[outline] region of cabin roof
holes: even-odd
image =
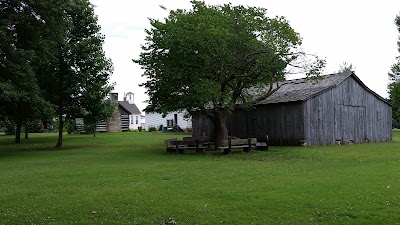
[[[131,114],[141,114],[141,113],[137,106],[135,105],[137,104],[130,104],[126,101],[120,101],[118,102],[120,107],[121,107]]]
[[[355,72],[347,71],[345,72],[332,74],[321,76],[320,79],[306,79],[306,78],[290,80],[279,82],[280,88],[274,93],[266,99],[257,104],[264,104],[279,103],[301,101],[305,101],[318,95],[333,88],[338,86],[344,81],[351,76],[358,82],[368,91],[383,101],[390,105],[386,100],[376,93],[368,88],[354,73]]]

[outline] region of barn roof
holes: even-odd
[[[126,101],[119,101],[119,106],[123,108],[131,114],[141,114],[140,110],[138,108],[135,104],[130,104]]]
[[[257,104],[262,104],[281,103],[286,102],[305,101],[324,92],[333,88],[341,84],[346,79],[351,76],[356,80],[368,91],[383,101],[389,104],[388,102],[379,95],[368,88],[354,73],[355,72],[347,71],[345,72],[332,74],[321,76],[320,79],[314,80],[305,78],[283,81],[279,83],[281,87],[274,93],[266,99]]]

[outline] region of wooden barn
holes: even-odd
[[[227,123],[229,135],[242,138],[255,137],[262,140],[267,134],[272,145],[297,145],[304,143],[311,146],[357,143],[390,141],[392,134],[392,109],[390,103],[371,90],[352,72],[346,72],[335,74],[327,75],[316,81],[304,79],[291,80],[280,83],[280,88],[267,99],[259,103],[252,111],[236,111],[229,116]],[[213,125],[207,118],[198,115],[193,117],[193,137],[206,135],[213,137]]]

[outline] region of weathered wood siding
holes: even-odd
[[[96,124],[96,132],[106,132],[107,130],[107,125],[106,121],[102,121]]]
[[[308,145],[331,145],[335,144],[335,135],[333,134],[335,129],[335,116],[334,108],[333,93],[332,89],[319,95],[304,102],[304,117],[305,137]]]
[[[200,114],[193,114],[192,117],[192,136],[196,138],[207,136],[213,141],[215,136],[214,127],[210,119],[209,119],[205,116],[199,113]]]
[[[129,129],[129,115],[121,115],[121,131],[128,131]]]
[[[259,140],[263,140],[268,134],[271,145],[299,145],[300,140],[304,139],[303,112],[301,102],[292,102],[290,103],[284,103],[263,105],[259,105],[254,109],[250,111],[237,111],[228,117],[227,125],[230,136],[245,138],[255,137]]]
[[[293,102],[291,103],[285,103],[264,105],[260,105],[250,111],[239,110],[230,115],[227,121],[228,135],[241,138],[246,138],[255,137],[259,140],[265,140],[267,134],[269,138],[271,145],[298,145],[300,141],[304,139],[303,115],[302,102]],[[195,115],[197,116],[193,116],[193,131],[192,135],[196,137],[205,136],[214,137],[214,128],[210,120],[203,116]]]
[[[371,142],[378,142],[389,141],[391,137],[391,106],[376,96],[366,89],[356,80],[351,76],[338,86],[308,100],[304,104],[304,118],[305,135],[309,145],[332,145],[336,144],[336,140],[340,140],[342,144],[355,143],[363,143],[367,140]]]

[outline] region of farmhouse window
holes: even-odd
[[[139,118],[140,117],[136,116],[136,124],[140,123],[139,122]]]
[[[167,127],[173,127],[173,120],[171,119],[169,120],[167,120]]]

